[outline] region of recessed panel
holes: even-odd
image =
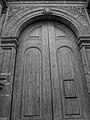
[[[75,83],[72,79],[72,81],[64,81],[64,86],[65,98],[77,98],[77,96],[76,92],[77,94],[76,90]]]
[[[66,99],[65,102],[65,114],[68,115],[72,115],[70,116],[75,115],[79,115],[80,113],[79,105],[78,100],[79,99],[75,99],[74,98],[70,99]]]
[[[72,60],[72,55],[70,49],[66,47],[61,48],[59,51],[58,51],[61,63],[62,63],[61,66],[61,68],[63,80],[67,80],[74,79],[74,74]]]
[[[40,116],[41,99],[41,55],[40,51],[36,48],[31,48],[25,53],[25,57],[24,72],[24,83],[25,83],[23,87],[24,93],[24,116],[29,117]]]
[[[55,27],[55,34],[56,40],[61,39],[59,38],[66,37],[67,36],[65,32],[59,28]]]
[[[27,40],[39,40],[37,39],[41,40],[41,32],[42,28],[43,27],[39,26],[36,28],[32,29],[32,32],[31,30],[29,34],[28,32],[28,35]]]
[[[78,95],[76,83],[77,74],[75,72],[74,59],[74,55],[72,51],[67,47],[63,47],[59,49],[58,52],[59,69],[60,73],[60,77],[61,77],[62,77],[62,81],[61,78],[60,78],[61,82],[60,80],[61,90],[63,95],[62,96],[63,105],[64,117],[70,118],[70,116],[73,118],[78,115],[80,115],[80,109]]]

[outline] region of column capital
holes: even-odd
[[[90,46],[90,36],[80,36],[77,43],[80,48],[82,48],[83,46],[87,47],[85,46]]]
[[[5,47],[10,48],[14,47],[16,50],[19,44],[18,39],[17,37],[2,37],[1,42],[1,47],[4,48]]]

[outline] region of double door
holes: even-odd
[[[82,92],[81,94],[82,88],[79,86],[82,86],[82,74],[80,70],[81,65],[79,52],[77,47],[73,33],[68,34],[69,32],[66,26],[59,24],[55,22],[47,21],[43,22],[37,23],[26,28],[22,33],[19,40],[20,44],[17,54],[17,58],[15,74],[14,86],[13,97],[12,108],[12,112],[11,116],[12,120],[55,120],[74,119],[72,118],[81,119],[82,117],[82,105],[83,107],[82,100]]]

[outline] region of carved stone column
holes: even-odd
[[[2,38],[1,45],[1,46],[3,50],[4,51],[0,53],[0,120],[10,120],[10,113],[11,107],[12,93],[13,85],[14,69],[15,65],[16,51],[18,45],[18,41],[17,38]]]
[[[2,11],[5,6],[6,6],[4,2],[4,0],[0,0],[0,54],[2,54],[3,50],[1,48],[1,33],[2,29],[5,16],[5,14],[2,14]],[[1,58],[0,57],[0,59],[1,59]]]

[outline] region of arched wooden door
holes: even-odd
[[[15,72],[14,89],[13,94],[12,111],[11,120],[63,120],[67,119],[72,120],[74,117],[74,119],[83,120],[84,116],[83,111],[84,107],[83,100],[83,93],[84,93],[82,85],[83,77],[81,69],[82,69],[80,56],[73,33],[66,27],[64,25],[49,21],[42,21],[44,22],[35,23],[35,24],[28,27],[23,31],[20,37],[20,45],[17,54],[16,68]]]

